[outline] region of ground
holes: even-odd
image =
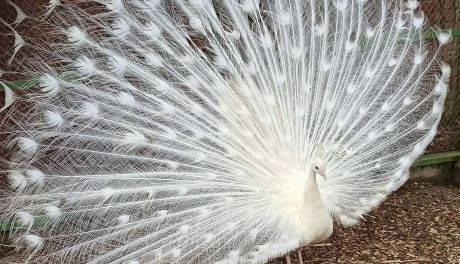
[[[267,264],[296,264],[305,263],[321,264],[344,263],[348,264],[389,263],[432,263],[453,264],[460,263],[460,188],[455,186],[444,186],[427,183],[414,183],[407,184],[387,199],[383,205],[376,209],[358,226],[351,228],[336,228],[332,237],[320,244],[315,245],[290,253],[289,258],[283,257],[273,260]],[[21,263],[18,257],[7,247],[2,247],[0,251],[0,263]],[[299,252],[303,261],[299,261]]]
[[[418,183],[414,182],[407,184],[391,196],[378,208],[369,215],[358,226],[351,228],[336,228],[332,237],[322,243],[293,252],[286,256],[273,260],[268,264],[288,264],[311,263],[315,264],[350,263],[356,264],[373,263],[460,263],[460,188],[455,186],[442,186],[429,183]],[[301,254],[302,262],[298,259]]]

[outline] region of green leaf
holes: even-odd
[[[436,37],[436,33],[439,32],[449,32],[449,30],[454,37],[459,36],[460,36],[460,28],[454,28],[452,29],[448,29],[432,30],[428,31],[425,35],[425,38],[428,39],[435,39]]]
[[[6,81],[2,82],[9,88],[14,91],[18,90],[27,89],[34,87],[38,82],[38,80],[34,79],[30,79],[32,80],[21,80],[8,82]],[[0,91],[3,91],[4,89],[4,88],[0,86]]]

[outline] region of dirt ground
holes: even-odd
[[[388,263],[432,263],[453,264],[460,263],[460,188],[456,186],[442,186],[429,183],[415,183],[409,183],[392,195],[383,205],[376,209],[358,226],[351,228],[336,228],[332,237],[325,242],[292,252],[288,255],[274,260],[267,264],[304,264],[308,263],[319,264],[345,263],[349,264]],[[21,258],[7,247],[0,247],[0,263],[22,263]]]
[[[295,252],[290,253],[287,260],[287,256],[273,260],[268,264],[288,264],[311,263],[315,264],[350,263],[356,264],[373,263],[440,263],[445,264],[452,263],[460,263],[460,188],[455,186],[440,186],[429,183],[418,183],[414,182],[407,184],[387,199],[383,205],[376,209],[358,226],[351,228],[336,228],[332,237],[320,244],[304,248]]]

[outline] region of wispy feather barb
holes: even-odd
[[[438,45],[428,45],[424,38],[425,16],[418,1],[380,0],[254,0],[232,1],[196,0],[85,0],[67,1],[51,0],[47,6],[49,12],[39,20],[51,28],[52,44],[37,46],[35,56],[21,65],[37,82],[31,90],[20,94],[6,88],[7,105],[0,109],[4,115],[0,127],[5,157],[0,159],[10,189],[1,191],[0,220],[13,220],[20,226],[11,233],[16,246],[26,251],[32,263],[259,263],[300,246],[327,238],[332,230],[332,217],[343,226],[351,226],[407,181],[409,167],[434,137],[441,116],[450,74],[449,66],[438,61],[444,47],[452,37],[449,32],[437,32]],[[18,27],[9,26],[16,39],[14,57],[31,38],[22,37]],[[11,2],[18,11],[17,25],[30,18]]]

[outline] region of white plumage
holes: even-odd
[[[13,243],[25,251],[32,263],[261,263],[295,248],[326,239],[332,232],[333,219],[345,226],[352,225],[407,181],[409,167],[435,136],[447,90],[450,68],[437,60],[451,36],[448,32],[437,32],[438,46],[427,46],[424,37],[425,17],[417,1],[349,0],[244,0],[240,1],[108,0],[67,2],[51,0],[44,20],[59,40],[51,45],[36,46],[36,56],[22,65],[37,82],[28,92],[15,94],[2,82],[6,100],[0,132],[8,143],[3,146],[8,154],[1,162],[10,190],[1,190],[1,221],[13,221],[15,228],[11,233]],[[27,43],[14,26],[10,28],[16,37],[15,55]],[[30,17],[19,10],[17,24]],[[28,107],[12,111],[15,105]]]

